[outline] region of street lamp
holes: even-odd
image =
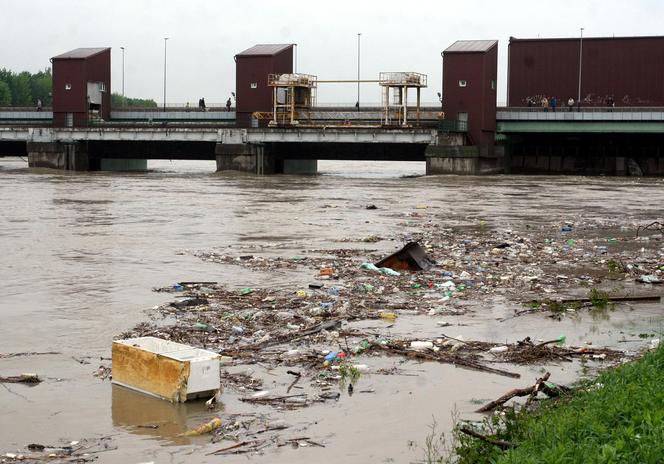
[[[581,100],[581,93],[582,71],[582,61],[583,39],[583,33],[584,29],[582,26],[580,29],[580,37],[579,60],[579,68],[578,81],[578,85],[577,104],[580,112]]]
[[[125,73],[124,75],[125,69],[125,47],[120,47],[122,51],[122,107],[126,106],[125,105]]]
[[[163,86],[163,110],[165,113],[166,109],[166,68],[167,60],[166,62],[167,54],[167,40],[170,38],[165,36],[164,41],[164,65]]]
[[[359,112],[360,108],[360,43],[361,33],[357,33],[357,88],[357,109]]]

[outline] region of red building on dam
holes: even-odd
[[[91,118],[99,120],[109,120],[111,112],[111,48],[78,48],[51,58],[53,73],[52,93],[53,97],[53,124],[57,127],[74,127],[87,126]]]
[[[651,37],[627,37],[519,39],[511,36],[508,51],[508,89],[507,102],[510,107],[527,106],[528,100],[533,101],[545,95],[550,101],[553,96],[563,105],[572,97],[577,104],[580,83],[581,106],[606,106],[612,102],[619,107],[643,107],[664,106],[664,36]]]

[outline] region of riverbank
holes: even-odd
[[[637,360],[606,371],[593,380],[583,382],[570,396],[548,401],[533,413],[526,411],[505,415],[499,426],[492,419],[488,421],[500,430],[491,439],[509,443],[513,448],[504,450],[500,447],[477,438],[461,437],[461,445],[457,450],[460,464],[553,463],[563,462],[571,464],[604,463],[660,463],[664,452],[664,389],[664,349],[660,348]]]

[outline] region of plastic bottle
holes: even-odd
[[[392,321],[396,320],[397,316],[397,314],[392,312],[381,312],[380,315],[381,319]]]

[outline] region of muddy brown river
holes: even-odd
[[[262,272],[202,261],[191,252],[264,246],[265,254],[292,256],[304,249],[342,247],[341,239],[374,235],[406,238],[409,233],[396,218],[424,204],[440,223],[463,232],[464,226],[525,231],[543,222],[588,219],[633,225],[663,218],[664,182],[660,179],[494,176],[490,177],[424,176],[424,163],[320,162],[318,177],[281,176],[263,177],[214,173],[214,162],[151,162],[147,173],[71,173],[31,170],[18,158],[0,158],[0,354],[56,352],[0,358],[0,376],[37,372],[45,381],[34,387],[17,384],[0,384],[0,453],[21,451],[29,443],[55,444],[65,441],[111,437],[113,449],[95,454],[102,463],[154,463],[247,462],[247,455],[205,456],[220,446],[206,437],[183,438],[180,433],[210,419],[210,413],[198,402],[175,405],[132,392],[92,376],[100,365],[108,365],[113,337],[149,319],[147,310],[170,300],[172,295],[151,291],[181,281],[217,281],[231,287],[277,287],[310,281],[310,274],[297,271]],[[476,420],[477,401],[496,398],[511,388],[527,386],[541,373],[542,366],[509,366],[523,376],[520,380],[434,363],[405,363],[397,358],[366,358],[372,368],[399,366],[404,375],[365,375],[358,388],[372,391],[294,411],[257,408],[271,420],[286,420],[291,436],[308,437],[324,446],[270,448],[250,459],[255,462],[312,463],[421,462],[425,438],[434,419],[449,432],[454,416]],[[625,306],[602,318],[583,316],[554,321],[537,314],[496,322],[515,310],[499,292],[483,304],[470,316],[460,316],[445,334],[500,343],[528,337],[547,340],[565,333],[568,344],[592,343],[635,351],[643,342],[618,343],[619,338],[633,333],[662,331],[664,317],[660,303]],[[435,337],[441,331],[425,317],[400,317],[392,330],[394,334]],[[572,382],[582,374],[578,363],[547,366],[558,383]],[[237,394],[227,393],[217,413],[221,416],[257,410],[240,402]],[[266,389],[280,389],[292,379],[254,365],[248,368],[266,378]],[[370,246],[385,252],[394,251],[395,241],[386,240]],[[369,214],[364,206],[374,203],[379,209]],[[143,425],[160,423],[156,430]]]

